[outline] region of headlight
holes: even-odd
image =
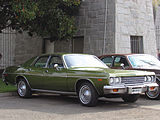
[[[109,83],[109,84],[113,84],[114,82],[114,78],[110,78]]]
[[[121,82],[120,78],[115,78],[115,84],[119,84]]]
[[[152,80],[152,77],[151,76],[147,76],[148,83],[149,82],[153,81]]]
[[[147,78],[146,76],[144,81],[147,82]]]
[[[156,77],[155,76],[151,76],[152,80],[152,82],[156,82]]]
[[[119,77],[113,77],[111,78],[110,79],[109,84],[120,84],[121,82],[121,78]]]
[[[144,81],[147,82],[155,82],[156,80],[155,76],[146,76]]]

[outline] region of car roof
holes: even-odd
[[[48,53],[50,54],[45,54],[39,55],[39,57],[42,56],[50,56],[55,55],[59,56],[68,55],[89,55],[91,54],[87,54],[75,53]]]
[[[108,54],[100,56],[98,57],[100,58],[108,56],[123,56],[136,55],[148,55],[146,54],[139,54],[129,53],[127,54]]]

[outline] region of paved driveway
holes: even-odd
[[[143,95],[136,103],[129,104],[125,103],[120,99],[119,98],[113,99],[100,99],[98,105],[95,107],[84,107],[80,105],[77,98],[75,97],[65,97],[54,95],[46,95],[42,94],[44,95],[36,95],[31,99],[24,99],[20,98],[17,96],[4,95],[0,95],[0,120],[144,120],[142,119],[151,120],[159,120],[160,118],[160,100],[153,101],[145,99]]]

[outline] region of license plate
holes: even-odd
[[[131,94],[137,94],[142,93],[142,89],[140,88],[132,88]]]

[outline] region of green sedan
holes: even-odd
[[[93,55],[81,54],[49,54],[47,55],[42,55],[31,59],[19,66],[14,66],[6,68],[3,73],[3,80],[7,85],[8,83],[17,85],[17,92],[20,97],[25,98],[31,97],[33,92],[47,92],[61,94],[73,95],[77,95],[82,105],[87,106],[95,106],[97,102],[99,97],[120,97],[126,102],[135,102],[138,98],[140,93],[144,93],[147,91],[154,91],[158,85],[157,85],[154,72],[137,71],[129,70],[114,70],[107,67],[100,59]]]

